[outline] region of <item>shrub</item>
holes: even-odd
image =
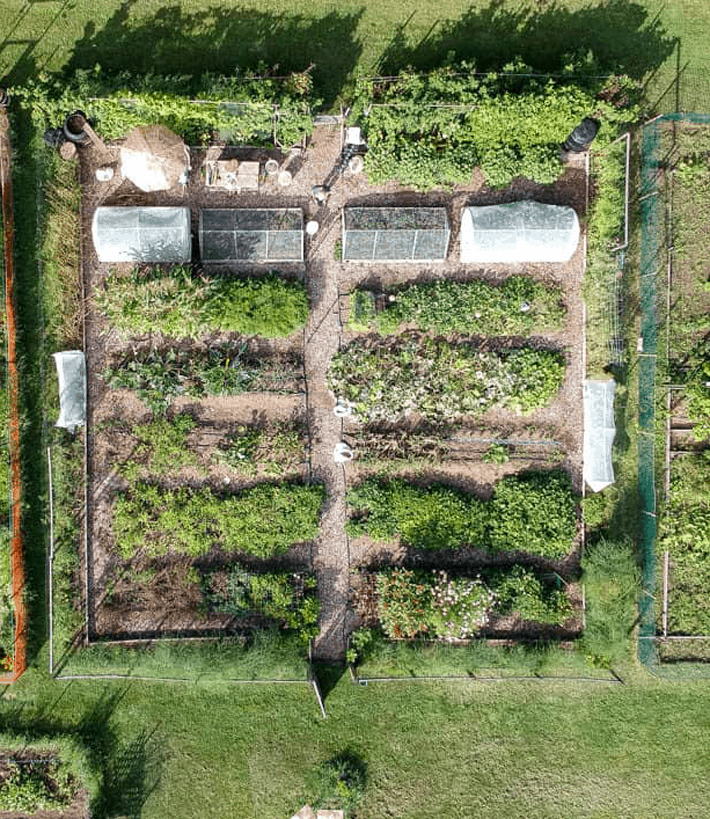
[[[574,541],[576,530],[576,511],[577,501],[568,475],[561,471],[530,473],[518,476],[507,476],[496,484],[489,509],[489,523],[490,543],[492,550],[498,552],[521,551],[551,558],[559,558],[568,553]]]
[[[317,536],[319,512],[325,496],[322,485],[280,484],[261,484],[235,495],[220,497],[208,489],[193,490],[183,486],[172,491],[139,481],[130,490],[119,495],[114,502],[113,532],[119,552],[126,560],[142,552],[154,557],[171,553],[186,554],[194,557],[206,554],[215,546],[228,553],[242,553],[265,557],[285,552],[292,544],[310,540]]]
[[[338,754],[311,770],[307,778],[307,790],[306,801],[316,809],[342,810],[348,818],[352,811],[362,799],[367,781],[367,768],[364,762],[352,751],[347,750]]]
[[[269,338],[286,337],[305,326],[309,309],[306,288],[302,283],[287,281],[274,274],[254,279],[214,278],[195,278],[187,267],[174,267],[168,270],[153,268],[147,275],[136,269],[128,277],[111,273],[106,281],[106,289],[96,295],[97,307],[107,315],[110,323],[124,338],[131,335],[158,332],[168,336],[198,338],[213,331],[236,332],[245,335],[259,335]]]
[[[472,343],[451,343],[441,338],[408,337],[397,341],[356,339],[334,356],[328,376],[330,389],[352,406],[357,419],[364,422],[397,422],[414,411],[427,420],[441,422],[453,420],[464,416],[479,415],[494,407],[526,412],[549,404],[560,390],[564,376],[564,357],[554,352],[524,348],[501,352],[484,351]]]

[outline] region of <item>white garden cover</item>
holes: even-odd
[[[60,415],[55,425],[73,432],[76,427],[85,423],[86,409],[86,370],[84,352],[75,350],[54,353],[53,357],[56,365],[59,385],[60,407]]]
[[[473,263],[560,262],[568,261],[574,253],[578,244],[580,232],[578,219],[573,207],[550,205],[532,201],[522,201],[508,204],[465,208],[462,215],[461,234],[461,261]]]
[[[616,382],[612,379],[604,381],[584,381],[584,479],[591,490],[596,493],[614,482],[614,476],[612,458],[612,446],[615,436],[614,403]]]
[[[97,207],[92,222],[92,235],[99,261],[106,262],[188,263],[191,259],[190,209],[186,207]]]

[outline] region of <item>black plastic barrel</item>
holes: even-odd
[[[79,109],[67,116],[63,126],[63,132],[66,138],[71,141],[78,144],[84,144],[90,140],[89,134],[83,130],[83,125],[87,119],[85,113]]]
[[[596,136],[600,126],[598,121],[590,117],[586,117],[571,133],[566,140],[563,146],[564,151],[571,152],[582,152],[588,149]]]
[[[9,97],[7,93],[4,89],[0,88],[0,107],[7,107],[9,102]]]

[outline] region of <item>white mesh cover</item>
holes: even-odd
[[[80,351],[66,351],[53,354],[58,376],[60,403],[60,414],[55,426],[65,428],[72,432],[76,426],[85,424],[86,406],[86,373],[84,352]]]
[[[580,230],[576,212],[571,207],[551,205],[530,201],[524,201],[500,205],[464,208],[461,227],[461,261],[472,263],[559,262],[569,261],[575,251],[579,240]]]
[[[181,207],[98,207],[95,212],[92,223],[92,237],[100,262],[188,263],[191,256],[190,209]]]
[[[612,446],[615,436],[614,403],[616,382],[612,379],[605,381],[584,381],[584,479],[591,490],[596,493],[614,482],[614,475],[612,459]]]

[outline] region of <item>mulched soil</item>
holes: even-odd
[[[583,158],[570,159],[561,178],[549,187],[518,179],[505,191],[488,190],[477,172],[468,185],[456,185],[453,190],[421,194],[393,183],[372,187],[364,174],[344,173],[322,206],[312,196],[312,187],[323,182],[337,161],[342,144],[340,126],[318,126],[305,152],[224,149],[221,158],[276,159],[293,172],[293,184],[283,189],[274,178],[264,178],[259,192],[232,193],[205,187],[199,169],[206,153],[200,149],[191,151],[193,174],[186,188],[148,194],[141,192],[117,173],[111,182],[97,182],[94,171],[101,165],[118,162],[118,145],[110,145],[103,151],[93,146],[80,149],[80,175],[82,183],[82,254],[86,300],[85,343],[88,377],[89,548],[91,569],[88,592],[94,632],[106,635],[136,629],[150,633],[165,628],[205,629],[214,627],[214,621],[188,617],[192,601],[181,607],[179,579],[140,612],[124,607],[102,607],[108,577],[116,560],[111,524],[111,498],[119,485],[111,468],[111,446],[116,445],[93,431],[100,420],[117,415],[135,420],[146,418],[146,408],[131,393],[108,391],[99,376],[107,363],[136,345],[165,344],[166,340],[151,334],[129,342],[121,340],[92,307],[91,293],[102,284],[110,268],[128,271],[132,265],[99,264],[91,241],[91,218],[98,205],[188,205],[196,233],[199,207],[297,207],[321,226],[314,237],[306,237],[306,265],[282,265],[278,268],[307,282],[313,308],[305,332],[283,341],[263,343],[270,353],[300,351],[304,355],[307,393],[305,397],[256,394],[183,403],[210,431],[223,430],[243,419],[274,420],[304,414],[310,429],[310,476],[325,483],[327,494],[319,539],[294,551],[307,566],[312,554],[322,608],[321,633],[315,644],[315,654],[323,660],[342,658],[347,634],[359,619],[349,608],[350,569],[371,561],[374,544],[349,542],[344,530],[346,516],[345,491],[373,468],[355,461],[343,467],[332,462],[335,445],[355,430],[333,414],[334,399],[325,378],[332,355],[353,336],[343,330],[342,297],[359,284],[383,286],[446,277],[460,279],[483,277],[495,280],[514,273],[525,273],[546,282],[562,284],[568,316],[563,330],[541,336],[540,344],[565,351],[568,372],[558,400],[550,407],[525,416],[493,411],[474,423],[495,429],[506,429],[510,437],[527,435],[532,425],[562,443],[563,465],[570,472],[577,490],[582,487],[582,381],[584,374],[584,328],[581,289],[584,266],[584,241],[567,265],[489,265],[479,269],[458,263],[460,215],[464,205],[494,204],[527,198],[574,207],[583,221],[585,213],[586,177]],[[343,205],[445,205],[453,231],[446,262],[381,265],[345,263],[334,258],[336,241],[340,239],[340,215]],[[517,461],[498,467],[471,459],[446,462],[425,470],[399,471],[429,480],[444,480],[486,495],[498,477],[519,470],[524,463]],[[267,268],[252,265],[236,269],[258,274]],[[392,561],[399,559],[397,546],[386,551]],[[228,336],[202,340],[208,345]]]

